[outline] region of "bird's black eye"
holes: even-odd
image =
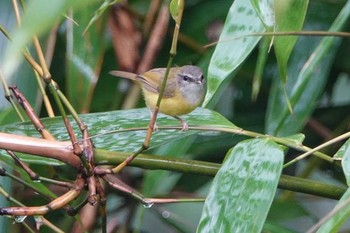
[[[187,81],[191,78],[189,76],[185,75],[184,74],[183,79],[185,81]]]
[[[205,80],[204,79],[204,75],[201,75],[200,78],[201,81]]]

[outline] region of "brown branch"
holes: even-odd
[[[34,110],[29,103],[23,94],[19,91],[17,87],[9,87],[12,91],[17,100],[23,108],[31,121],[36,128],[37,131],[41,134],[42,138],[53,141],[56,140],[45,127],[42,122],[37,115]]]
[[[11,151],[7,150],[7,152],[18,165],[19,166],[27,173],[32,180],[37,180],[39,179],[39,175],[35,173],[31,168],[30,170],[30,167],[19,159],[16,155],[16,154]]]
[[[80,159],[73,153],[72,149],[71,142],[50,141],[45,139],[36,138],[25,136],[16,135],[5,133],[0,132],[0,148],[7,150],[15,151],[30,154],[56,159],[76,168],[80,168]]]
[[[0,215],[13,215],[18,216],[39,215],[43,215],[49,212],[49,211],[58,209],[63,207],[73,200],[79,196],[84,187],[85,182],[83,181],[85,180],[80,177],[78,177],[75,183],[75,188],[69,191],[52,201],[48,204],[43,206],[27,207],[10,207],[0,208]]]

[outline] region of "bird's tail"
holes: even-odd
[[[131,80],[135,80],[137,76],[136,74],[129,72],[114,70],[116,71],[110,71],[109,74],[111,74],[111,75],[119,77],[124,78]]]

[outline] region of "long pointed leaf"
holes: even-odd
[[[275,143],[268,139],[250,139],[241,142],[231,150],[228,153],[222,166],[215,177],[211,188],[206,200],[197,232],[248,232],[252,233],[257,232],[261,232],[265,220],[275,194],[282,167],[284,155],[282,149]]]
[[[260,18],[264,25],[268,31],[272,31],[275,24],[275,14],[273,4],[274,6],[274,0],[251,0],[251,2]]]
[[[236,0],[232,5],[227,16],[225,24],[219,40],[211,60],[208,70],[208,90],[203,106],[206,106],[210,102],[217,90],[225,79],[241,64],[254,48],[260,39],[260,37],[243,37],[234,39],[234,37],[241,36],[252,33],[261,32],[265,31],[264,27],[250,2],[246,0]]]
[[[275,32],[300,31],[302,28],[306,13],[309,1],[308,0],[300,1],[282,1],[274,0],[275,14]],[[283,83],[285,83],[287,79],[287,63],[290,55],[297,40],[297,36],[278,36],[274,38],[274,48],[278,64],[280,77]]]
[[[349,203],[350,194],[350,189],[348,189],[339,201],[335,208],[339,208],[341,206],[343,207],[341,209],[340,211],[339,211],[330,218],[327,222],[323,224],[317,232],[318,233],[335,233],[339,232],[340,228],[345,221],[349,218],[350,214],[350,208],[349,204],[345,205],[347,206],[343,206],[343,203]]]
[[[329,70],[340,42],[340,38],[332,37],[325,37],[322,40],[306,62],[303,62],[304,65],[299,73],[294,72],[300,68],[297,60],[293,58],[293,62],[289,68],[291,75],[288,80],[287,85],[285,85],[277,79],[271,91],[271,95],[269,101],[268,112],[266,120],[266,130],[268,134],[283,136],[297,133],[304,125],[306,121],[316,106],[320,97],[327,79]],[[346,24],[350,14],[350,2],[348,1],[341,11],[331,27],[329,31],[339,31]],[[293,114],[291,114],[286,101],[285,91],[287,93],[293,110]],[[305,55],[305,48],[304,48],[298,52]]]
[[[66,78],[67,95],[72,105],[79,112],[89,112],[92,96],[99,77],[99,72],[101,69],[105,46],[105,39],[104,37],[106,24],[104,18],[99,18],[101,20],[91,25],[84,35],[83,34],[85,27],[89,22],[97,6],[94,3],[93,5],[85,7],[85,10],[74,14],[74,20],[80,25],[78,26],[69,20],[67,23],[67,62],[67,80]]]
[[[343,170],[347,183],[348,186],[350,186],[350,154],[349,139],[341,148],[340,150],[344,151],[344,156],[342,158],[341,162]]]
[[[11,76],[22,59],[21,58],[21,53],[25,47],[30,43],[34,35],[38,35],[39,36],[48,31],[58,20],[63,18],[63,16],[69,8],[79,10],[83,9],[90,4],[96,1],[96,0],[81,1],[77,0],[57,0],[53,1],[39,0],[28,1],[28,6],[23,16],[22,21],[22,25],[13,33],[12,42],[8,48],[5,57],[5,62],[3,68],[4,76],[7,78]]]
[[[91,136],[98,135],[92,139],[96,148],[120,152],[132,152],[138,150],[142,144],[144,140],[149,122],[149,114],[147,108],[139,109],[98,113],[81,115],[81,118],[88,127]],[[236,126],[219,114],[211,110],[198,108],[191,113],[181,117],[187,121],[190,126],[199,125],[207,125],[221,127],[235,128]],[[153,133],[150,146],[153,148],[190,135],[198,133],[198,131],[191,130],[184,132],[178,129],[167,130],[162,129]],[[50,118],[42,119],[43,123],[48,129],[60,141],[69,140],[66,129],[60,116],[55,118]],[[38,133],[30,122],[13,124],[0,127],[0,132],[7,132],[20,135],[34,136],[38,137]],[[164,126],[180,126],[180,122],[168,116],[160,114],[157,119],[157,123],[159,127]],[[53,161],[33,156],[20,157],[28,162],[48,163]],[[79,132],[78,127],[72,122],[75,132]],[[116,131],[121,130],[120,133]],[[212,135],[209,131],[208,133]]]

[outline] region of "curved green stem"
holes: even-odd
[[[177,159],[161,156],[145,154],[140,154],[129,164],[132,166],[148,169],[157,169],[202,175],[211,176],[215,176],[222,164],[201,161],[193,160]],[[339,200],[346,190],[346,188],[322,183],[321,182],[290,176],[282,175],[280,178],[278,188],[315,195]],[[117,163],[121,163],[128,157],[128,153],[112,152],[100,149],[95,149],[95,157],[96,165],[112,165]]]

